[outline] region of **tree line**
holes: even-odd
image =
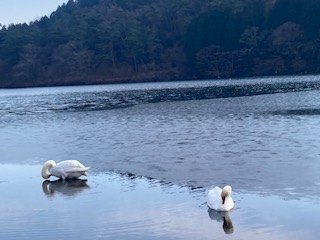
[[[108,83],[148,81],[163,81],[193,79],[231,78],[285,74],[307,74],[320,72],[320,17],[320,2],[316,0],[232,0],[228,1],[218,0],[69,0],[50,15],[28,24],[21,24],[2,26],[0,33],[0,87],[18,87]]]

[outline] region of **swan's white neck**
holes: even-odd
[[[232,189],[231,187],[227,185],[228,186],[225,186],[222,190],[221,194],[222,204],[226,204],[224,203],[229,201],[229,197],[231,196]]]
[[[46,179],[47,179],[52,175],[48,173],[48,170],[56,165],[55,161],[51,160],[48,161],[43,165],[41,173],[43,178]]]

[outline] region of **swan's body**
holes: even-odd
[[[78,178],[83,175],[87,175],[87,170],[90,169],[79,162],[80,161],[74,160],[67,160],[60,162],[57,165],[54,160],[49,160],[43,165],[42,172],[41,171],[43,179],[47,179],[51,176],[53,176],[64,179],[71,179]]]
[[[232,188],[229,186],[225,186],[222,190],[220,187],[216,187],[208,191],[207,203],[208,207],[214,210],[219,211],[227,211],[231,210],[234,206],[234,202],[232,198],[231,197]]]

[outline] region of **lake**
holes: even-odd
[[[320,211],[320,76],[289,76],[291,77],[209,81],[196,81],[40,88],[18,89],[0,89],[0,193],[0,239],[7,239],[151,239],[318,239],[320,232],[317,216]],[[67,159],[77,159],[90,168],[89,176],[77,181],[43,181],[40,172],[43,163],[49,159],[59,161]],[[205,203],[207,190],[214,185],[223,186],[227,184],[232,186],[235,209],[225,214],[209,211]]]

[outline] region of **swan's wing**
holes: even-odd
[[[85,166],[76,160],[66,160],[59,163],[55,166],[55,169],[58,171],[64,171],[65,173],[76,172],[84,172],[88,170],[89,168]]]
[[[221,208],[222,202],[221,195],[222,189],[218,187],[216,187],[214,188],[209,190],[207,198],[207,203],[208,207],[215,210],[219,210],[220,206]]]
[[[209,197],[209,195],[213,197],[216,197],[221,199],[221,195],[222,189],[219,187],[214,187],[214,188],[209,190],[208,195]]]
[[[70,168],[64,171],[67,173],[78,172],[85,172],[89,169],[91,168],[89,167],[86,167],[82,168]]]

